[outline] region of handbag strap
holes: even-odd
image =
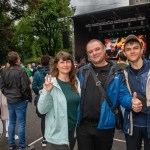
[[[90,71],[93,77],[97,87],[98,87],[100,91],[105,98],[112,112],[116,114],[117,112],[109,98],[101,84],[101,80],[100,82],[96,75],[91,65],[90,66]]]

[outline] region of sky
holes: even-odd
[[[89,12],[98,11],[109,9],[120,7],[124,6],[128,6],[129,4],[129,0],[71,0],[71,2],[70,2],[72,7],[76,7],[76,10],[75,15],[76,15]]]

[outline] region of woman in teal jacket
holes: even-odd
[[[45,121],[45,136],[46,140],[50,143],[53,150],[59,149],[62,150],[73,150],[75,143],[76,139],[74,136],[75,129],[77,120],[77,109],[79,104],[80,96],[80,85],[78,80],[75,76],[76,72],[76,70],[73,63],[73,59],[71,55],[69,53],[61,51],[56,56],[55,61],[54,59],[54,64],[50,72],[51,76],[46,75],[44,86],[43,84],[43,88],[38,104],[38,109],[41,114],[46,114]]]

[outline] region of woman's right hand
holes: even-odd
[[[51,76],[47,74],[45,78],[45,83],[43,84],[43,88],[48,92],[50,92],[53,87],[53,83],[51,81]]]

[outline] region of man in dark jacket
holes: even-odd
[[[26,114],[28,102],[31,102],[32,98],[31,90],[29,84],[30,86],[30,83],[28,77],[26,73],[20,66],[20,58],[17,52],[12,51],[8,53],[7,58],[8,62],[10,65],[10,67],[9,67],[2,72],[0,78],[0,87],[4,95],[6,96],[8,105],[9,115],[9,122],[8,133],[9,137],[8,138],[9,150],[14,150],[16,147],[15,139],[14,137],[15,133],[16,119],[18,122],[18,126],[19,146],[19,150],[29,150],[34,149],[34,147],[30,147],[26,145],[25,135],[26,119]]]
[[[80,81],[81,88],[81,98],[79,111],[78,116],[77,138],[78,142],[78,146],[79,150],[111,150],[112,146],[115,129],[115,122],[116,120],[115,115],[112,111],[104,96],[104,93],[99,91],[98,85],[101,84],[115,109],[119,103],[128,110],[131,110],[133,107],[133,111],[137,112],[141,111],[142,105],[140,100],[135,97],[133,99],[130,94],[124,82],[125,81],[118,67],[110,61],[105,60],[105,47],[102,42],[96,39],[93,39],[87,43],[86,50],[87,54],[91,61],[90,65],[85,66],[80,68],[78,73],[78,77]],[[97,77],[99,81],[97,83],[94,79]],[[95,72],[95,76],[90,72]]]
[[[32,88],[34,92],[37,96],[35,98],[34,104],[37,106],[37,104],[40,94],[40,90],[42,90],[44,82],[45,82],[45,78],[46,74],[49,74],[50,67],[49,69],[50,61],[50,56],[46,55],[44,55],[43,57],[42,55],[41,62],[41,66],[39,67],[38,68],[34,75],[32,86]],[[42,142],[42,146],[47,146],[47,142],[44,137],[45,129],[45,115],[41,115],[38,111],[38,109],[36,108],[37,115],[41,118],[41,129],[43,138]]]

